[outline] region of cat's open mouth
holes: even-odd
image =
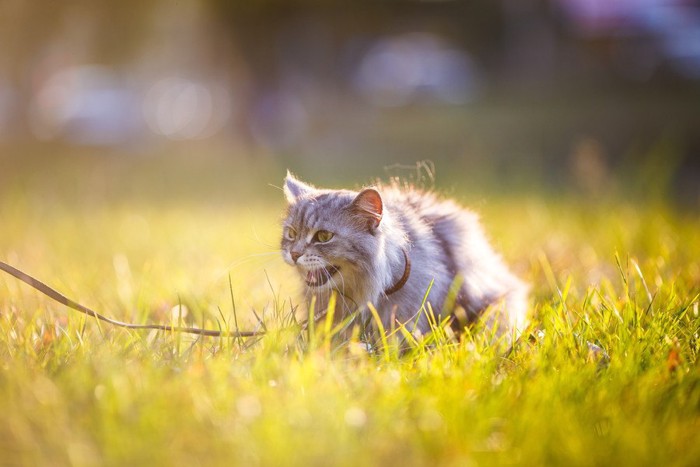
[[[326,268],[322,268],[314,269],[307,271],[307,273],[305,281],[308,286],[313,287],[319,287],[324,285],[330,280],[333,275],[339,271],[339,267],[334,266],[330,266]]]

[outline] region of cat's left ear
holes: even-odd
[[[305,196],[314,191],[313,187],[302,182],[297,179],[288,171],[285,179],[284,188],[284,193],[287,200],[290,205],[296,202],[298,198]]]
[[[371,231],[375,229],[379,226],[382,219],[383,213],[383,202],[380,194],[375,188],[367,188],[363,190],[356,196],[351,205],[354,211],[364,219],[367,220]]]

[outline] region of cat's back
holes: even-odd
[[[400,218],[412,247],[411,254],[415,254],[416,259],[421,268],[433,271],[436,286],[443,285],[442,292],[438,293],[438,303],[444,298],[445,284],[450,285],[455,275],[462,277],[461,290],[457,297],[457,304],[465,310],[470,321],[475,320],[487,307],[500,301],[503,305],[488,320],[488,324],[497,326],[501,333],[523,330],[527,322],[527,286],[512,274],[500,255],[495,252],[483,230],[477,214],[449,199],[442,199],[432,193],[410,188],[406,189],[393,187],[387,191],[387,204],[392,213]],[[440,276],[438,270],[448,271],[446,275]],[[446,277],[450,280],[441,282]]]
[[[410,242],[416,249],[417,254],[423,254],[431,263],[436,260],[444,265],[452,273],[459,273],[465,276],[477,271],[510,279],[510,275],[501,258],[492,248],[481,225],[478,215],[450,199],[443,199],[432,193],[411,188],[405,189],[393,187],[387,191],[387,205],[402,226]]]
[[[423,224],[436,234],[446,236],[448,241],[457,240],[452,234],[459,232],[460,235],[467,233],[466,231],[479,228],[478,216],[473,212],[461,206],[451,199],[443,199],[431,192],[411,187],[404,187],[392,186],[385,189],[386,204],[389,210],[397,216],[413,223],[417,222]]]

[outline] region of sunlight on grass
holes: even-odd
[[[260,316],[271,332],[259,341],[119,330],[72,312],[6,276],[0,278],[0,453],[9,464],[72,465],[134,464],[173,465],[478,465],[483,464],[556,465],[693,465],[700,461],[700,373],[698,369],[700,220],[657,203],[652,206],[623,202],[590,204],[567,198],[501,197],[479,207],[488,231],[520,275],[532,285],[533,325],[509,353],[501,354],[489,342],[487,329],[473,329],[459,342],[440,330],[413,342],[403,356],[390,338],[370,353],[356,338],[341,348],[331,345],[334,331],[328,319],[307,330],[290,316],[297,305],[297,279],[277,253],[281,202],[135,203],[110,198],[66,205],[49,196],[12,192],[0,200],[0,258],[33,274],[77,300],[112,317],[138,322],[168,322],[179,303],[189,309],[184,324],[211,327],[252,329]]]

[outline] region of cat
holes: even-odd
[[[401,323],[412,333],[427,334],[431,328],[430,311],[439,317],[451,315],[451,327],[458,332],[480,319],[485,319],[497,335],[511,342],[527,325],[527,286],[511,273],[500,256],[496,254],[486,239],[476,214],[449,200],[442,200],[432,193],[394,183],[369,187],[359,191],[320,189],[301,181],[288,172],[284,182],[284,193],[288,204],[283,223],[281,250],[284,261],[297,270],[302,279],[308,306],[313,301],[317,312],[325,310],[333,290],[337,295],[336,314],[343,318],[356,311],[364,323],[371,322],[370,304],[376,308],[385,330],[394,329]],[[427,304],[421,308],[427,296]]]

